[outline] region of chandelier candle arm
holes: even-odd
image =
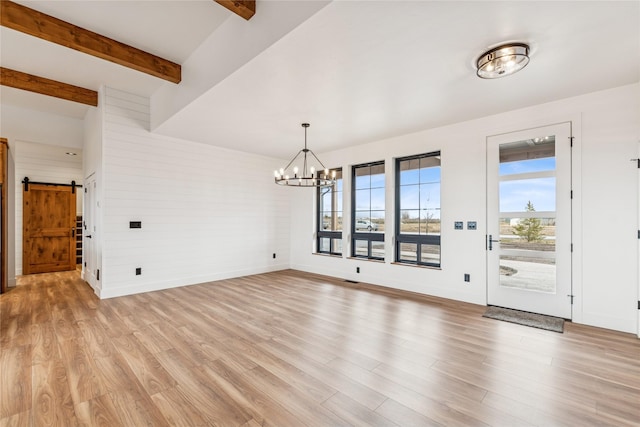
[[[307,148],[307,129],[310,125],[307,123],[303,123],[302,126],[305,130],[305,135],[304,148],[297,153],[287,165],[286,167],[274,171],[275,181],[276,184],[295,187],[323,187],[332,186],[336,183],[334,170],[332,178],[329,175],[329,171],[313,152],[313,151]],[[302,153],[302,171],[293,163],[299,158]],[[294,165],[292,171],[294,175],[292,180],[287,172],[292,165]],[[311,166],[314,160],[321,167],[317,170],[315,166]],[[320,170],[324,170],[322,177]]]

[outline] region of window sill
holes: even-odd
[[[321,253],[315,252],[317,253],[312,253],[312,255],[323,256],[323,257],[336,258],[340,259],[343,258],[343,255],[325,253]]]
[[[385,262],[384,260],[374,259],[365,258],[359,257],[347,257],[347,259],[352,260],[362,261],[371,262],[381,263],[384,264]]]
[[[429,266],[423,265],[413,264],[398,262],[392,262],[391,265],[395,265],[408,267],[424,269],[441,271],[443,269],[440,267]]]

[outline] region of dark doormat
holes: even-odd
[[[520,311],[516,310],[492,306],[489,306],[483,315],[485,317],[504,321],[532,327],[556,332],[563,333],[564,319],[555,317]]]

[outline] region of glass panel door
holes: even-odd
[[[488,234],[487,238],[488,260],[488,304],[495,305],[566,318],[571,318],[571,267],[570,132],[570,123],[501,135],[488,138]]]

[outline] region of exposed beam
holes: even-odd
[[[248,20],[255,14],[255,0],[215,0],[216,2],[245,19]]]
[[[179,83],[181,79],[181,69],[180,65],[109,38],[21,5],[7,0],[0,0],[0,24],[5,27],[31,35],[42,39],[134,69],[174,83]]]
[[[1,67],[0,68],[0,85],[29,91],[50,96],[80,103],[92,106],[98,106],[98,93],[95,91],[53,80]]]

